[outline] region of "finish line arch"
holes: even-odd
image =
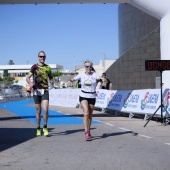
[[[0,0],[0,4],[100,4],[119,3],[128,3],[151,15],[160,20],[160,39],[161,43],[160,47],[161,55],[161,60],[169,60],[170,58],[170,1],[168,0],[155,1],[155,0],[107,0],[24,0],[24,2],[21,0],[2,0],[1,2]],[[166,71],[165,70],[162,76],[162,80],[164,84],[164,88],[168,88],[170,85],[170,72]]]

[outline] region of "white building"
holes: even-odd
[[[5,70],[7,71],[9,76],[12,77],[25,77],[28,72],[29,72],[32,65],[0,65],[0,77],[3,77],[3,74]],[[47,64],[51,67],[52,71],[60,70],[60,72],[63,68],[63,66],[55,64]]]

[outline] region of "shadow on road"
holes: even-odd
[[[4,150],[8,149],[22,143],[27,141],[36,137],[36,128],[0,128],[0,152]],[[53,130],[51,129],[53,128],[49,128],[49,131]]]
[[[51,133],[52,135],[56,134],[54,135],[68,135],[80,132],[84,132],[84,129],[77,129],[73,130],[67,130],[63,132],[55,133]],[[97,129],[95,128],[91,128],[91,130]]]
[[[137,136],[138,134],[139,133],[135,133],[132,131],[127,131],[125,132],[119,132],[109,133],[105,133],[100,136],[94,136],[90,139],[91,141],[94,140],[106,138],[114,136],[128,134],[132,134],[133,136]]]

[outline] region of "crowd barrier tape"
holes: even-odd
[[[161,104],[161,100],[160,89],[153,89],[131,90],[109,90],[99,89],[95,92],[97,92],[95,107],[102,108],[106,108],[112,110],[123,112],[133,113],[146,114],[153,114],[160,105]],[[79,102],[79,97],[80,89],[53,89],[49,91],[50,97],[49,103],[50,105],[67,107],[76,107]],[[168,114],[166,111],[170,112],[170,89],[165,89],[162,95],[162,98],[163,104],[165,108],[162,109],[163,113],[163,117],[164,116]],[[159,109],[156,114],[157,115],[161,115],[161,109]]]

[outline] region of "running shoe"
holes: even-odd
[[[36,136],[41,136],[41,129],[37,129]]]
[[[88,140],[92,137],[89,136],[89,132],[85,132],[85,136],[84,136],[86,140]]]
[[[88,131],[89,137],[92,138],[90,131]]]
[[[48,129],[47,128],[43,128],[44,136],[48,136]]]

